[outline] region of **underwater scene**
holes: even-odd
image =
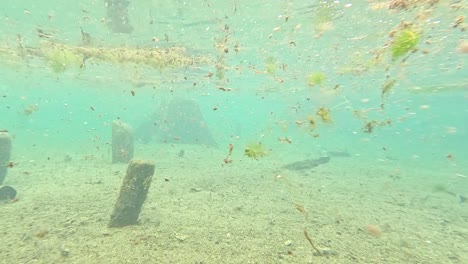
[[[346,1],[290,0],[104,0],[56,1],[2,0],[0,6],[0,263],[360,263],[468,263],[468,12],[468,0],[350,0]]]

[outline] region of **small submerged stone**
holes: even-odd
[[[467,198],[465,196],[459,195],[460,201],[460,203],[466,203],[467,202]]]
[[[0,201],[6,201],[15,199],[17,193],[15,189],[10,186],[0,186]]]

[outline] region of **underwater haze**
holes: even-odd
[[[2,0],[0,10],[0,263],[433,263],[468,263],[468,38],[468,0],[351,0],[347,1],[265,0],[132,0],[32,1]]]

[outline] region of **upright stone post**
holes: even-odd
[[[7,174],[8,165],[10,161],[11,154],[11,150],[12,142],[11,137],[7,131],[0,131],[0,185],[2,185],[4,181]]]
[[[111,227],[120,227],[130,225],[134,225],[138,223],[139,216],[143,204],[147,196],[148,190],[149,190],[155,166],[153,162],[142,160],[132,160],[127,169],[126,175],[121,186],[119,196],[114,207],[108,226]]]
[[[122,122],[118,121],[113,121],[112,126],[112,163],[127,163],[133,158],[134,152],[134,144],[133,133],[132,128],[128,125]]]

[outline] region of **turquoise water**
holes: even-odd
[[[18,201],[1,204],[0,223],[9,242],[0,245],[0,263],[274,263],[468,263],[468,211],[465,199],[468,195],[468,71],[466,1],[157,1],[153,0],[49,1],[2,1],[1,6],[0,39],[0,130],[7,130],[13,144],[5,185],[16,188]],[[132,126],[136,158],[155,162],[155,174],[139,225],[118,229],[106,228],[127,164],[112,163],[112,122],[117,120]],[[317,257],[302,232],[306,228],[320,250],[334,254]],[[148,57],[161,50],[161,60],[171,55],[178,57],[157,66]],[[244,154],[256,144],[264,148],[256,160]],[[305,161],[307,169],[287,170],[284,165]],[[399,47],[395,46],[405,31],[411,36]],[[325,77],[314,84],[309,80],[312,73]],[[380,231],[369,231],[369,225],[376,226]],[[394,55],[394,49],[403,49],[400,55]],[[315,163],[329,157],[327,163]],[[234,148],[228,157],[230,143]]]

